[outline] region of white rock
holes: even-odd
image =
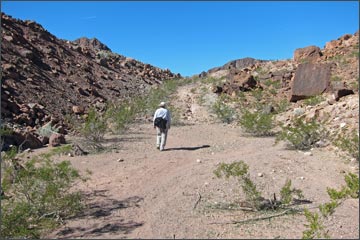
[[[312,152],[304,152],[304,155],[307,156],[312,156],[313,155]]]
[[[202,161],[199,159],[196,160],[197,163],[201,163]]]
[[[296,108],[293,110],[293,114],[296,116],[299,116],[305,113],[305,110],[302,108]]]
[[[302,176],[299,178],[302,180],[306,179]]]
[[[346,126],[346,124],[347,123],[343,122],[341,123],[340,124],[340,128],[342,128]]]
[[[263,173],[258,173],[258,177],[263,177]]]
[[[119,162],[123,162],[125,160],[121,158],[120,158],[116,161]]]

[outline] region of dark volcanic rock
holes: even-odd
[[[2,36],[1,47],[1,64],[2,70],[1,93],[1,117],[6,123],[19,124],[24,127],[29,126],[37,128],[46,122],[46,117],[55,117],[61,119],[66,115],[74,114],[71,106],[83,106],[87,108],[93,103],[99,101],[120,101],[130,97],[147,93],[152,85],[161,84],[164,80],[182,77],[166,69],[161,69],[114,53],[105,45],[95,38],[91,39],[83,38],[73,41],[60,40],[47,31],[40,25],[33,21],[22,21],[1,13],[1,32]],[[36,109],[28,110],[22,106],[33,103],[43,106],[42,110]]]
[[[290,100],[291,102],[295,102],[299,100],[308,98],[309,97],[321,94],[326,91],[329,87],[331,72],[330,65],[326,64],[313,64],[307,63],[309,64],[300,64],[295,74],[294,81],[293,79]]]

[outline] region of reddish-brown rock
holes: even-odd
[[[291,102],[296,102],[296,101],[321,94],[329,88],[331,72],[330,65],[326,64],[314,64],[309,63],[305,64],[300,64],[295,74],[292,84],[290,99]]]
[[[315,46],[308,46],[310,47],[300,48],[295,50],[294,55],[294,61],[298,62],[305,61],[313,62],[320,58],[321,56],[321,51],[319,47]]]
[[[58,134],[54,133],[50,136],[49,141],[49,146],[55,147],[61,145],[59,144],[64,144],[66,143],[65,138],[63,134]]]

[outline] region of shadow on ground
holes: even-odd
[[[164,149],[164,151],[168,151],[183,150],[192,151],[204,148],[208,148],[211,146],[209,145],[201,145],[203,146],[193,147],[184,147],[172,148]]]
[[[81,214],[77,215],[74,219],[82,219],[87,223],[80,226],[70,227],[66,226],[57,233],[56,236],[64,238],[92,238],[107,233],[113,235],[129,234],[135,229],[142,226],[145,222],[137,222],[120,218],[119,210],[131,207],[139,207],[141,202],[143,201],[143,198],[136,196],[131,197],[121,200],[106,198],[106,190],[99,190],[85,196],[88,200],[91,198],[96,198],[94,202],[87,204],[85,208]],[[101,200],[98,199],[100,196]]]

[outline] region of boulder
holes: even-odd
[[[300,64],[296,72],[292,83],[290,99],[291,102],[296,102],[296,101],[321,94],[326,91],[329,87],[330,83],[331,70],[330,65],[326,64],[315,64],[308,63],[304,64]]]
[[[350,89],[349,90],[343,82],[333,82],[331,85],[332,90],[334,94],[335,100],[337,101],[341,98],[348,95],[353,94],[354,94],[354,91]]]
[[[225,69],[234,69],[232,68],[239,69],[243,69],[251,66],[255,64],[260,61],[253,58],[241,58],[243,59],[239,59],[232,61],[231,61],[225,64],[222,68]]]
[[[63,134],[58,134],[54,133],[50,136],[49,141],[49,146],[55,147],[61,145],[59,144],[64,144],[66,143],[65,138]]]
[[[328,50],[332,49],[337,48],[341,45],[341,41],[339,40],[332,40],[334,41],[327,42],[325,46],[325,49],[329,49]]]
[[[247,91],[252,89],[256,87],[257,86],[257,82],[253,76],[245,72],[241,71],[240,72],[236,71],[231,71],[230,73],[232,77],[231,84],[232,85],[240,86],[239,87],[241,91]]]
[[[294,61],[298,62],[303,61],[308,61],[313,62],[321,57],[322,54],[319,47],[315,46],[308,46],[310,47],[300,48],[295,50],[294,55]]]
[[[78,114],[83,114],[85,111],[85,107],[83,106],[73,106],[72,109],[73,113]]]
[[[7,145],[12,145],[17,146],[22,148],[20,149],[29,149],[27,148],[34,149],[39,148],[43,146],[43,145],[40,139],[39,140],[36,136],[29,132],[23,132],[15,131],[10,135],[4,136],[4,144]]]

